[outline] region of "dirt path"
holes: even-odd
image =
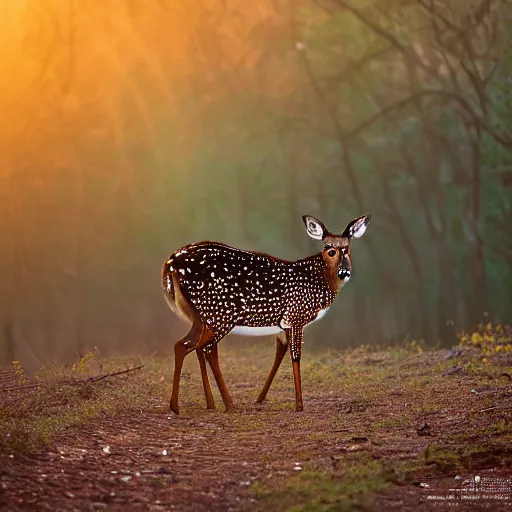
[[[314,427],[323,438],[323,427],[336,404],[309,397],[307,412],[299,417],[292,411],[265,411],[252,407],[238,414],[255,416],[257,422],[263,419],[273,426],[264,432],[240,428],[246,423],[218,412],[202,418],[176,418],[161,410],[134,411],[96,419],[86,425],[74,428],[56,439],[52,450],[29,456],[16,455],[8,460],[2,459],[2,499],[9,510],[92,510],[96,509],[125,510],[129,504],[130,510],[243,510],[250,503],[253,510],[259,505],[247,490],[253,482],[290,475],[316,457],[329,459],[332,454],[342,453],[343,433],[333,433],[331,440],[316,439]],[[415,441],[381,448],[381,456],[408,457],[411,452],[415,456],[423,443]],[[415,511],[421,503],[419,495],[416,500],[407,499]],[[303,425],[309,425],[306,432]]]
[[[231,414],[203,409],[199,377],[191,361],[185,371],[180,417],[167,412],[161,392],[169,386],[158,379],[158,371],[135,377],[120,378],[111,388],[122,388],[123,393],[138,380],[145,393],[143,401],[126,399],[115,411],[78,419],[68,427],[56,431],[47,447],[26,453],[0,453],[0,509],[16,511],[125,510],[235,511],[242,510],[282,510],[308,505],[310,510],[390,510],[433,510],[425,496],[430,491],[419,484],[448,486],[458,472],[469,474],[494,468],[504,476],[511,460],[510,385],[497,377],[469,375],[466,371],[442,376],[454,363],[439,357],[396,358],[388,354],[343,358],[344,367],[333,363],[333,356],[318,356],[304,367],[305,412],[294,413],[291,377],[286,369],[280,372],[268,404],[258,406],[252,403],[272,356],[265,352],[242,357],[234,353],[224,362],[227,369],[236,359],[236,373],[225,372],[238,410]],[[108,387],[101,390],[101,397],[119,400]],[[146,386],[148,380],[159,383],[154,389]],[[494,406],[487,412],[473,413]]]
[[[217,442],[219,428],[207,433],[205,422],[189,420],[174,422],[173,428],[165,413],[145,411],[136,414],[120,414],[110,418],[101,418],[56,440],[54,450],[29,457],[15,456],[1,482],[6,485],[3,498],[14,510],[48,509],[53,510],[86,510],[91,509],[134,510],[226,510],[236,507],[241,489],[240,481],[261,470],[260,465],[232,460],[226,439]],[[193,433],[198,428],[203,434]]]

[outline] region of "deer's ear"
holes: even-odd
[[[350,239],[354,238],[355,239],[362,237],[366,230],[369,223],[371,219],[371,215],[365,215],[355,219],[348,224],[344,232],[343,232],[342,236]]]
[[[323,240],[327,236],[328,232],[323,223],[314,217],[305,214],[302,218],[304,223],[306,227],[307,232],[310,237],[316,240]]]

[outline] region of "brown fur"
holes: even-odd
[[[340,258],[341,256],[339,248],[330,247],[323,250],[322,253],[323,258],[326,265],[326,278],[329,286],[331,290],[334,294],[338,293],[341,286],[341,282],[338,276],[338,266],[340,262]],[[333,250],[337,253],[331,257],[328,253]]]

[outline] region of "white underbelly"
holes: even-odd
[[[247,336],[264,336],[277,334],[281,333],[285,329],[290,327],[283,321],[280,326],[262,326],[258,327],[248,326],[236,326],[229,332],[232,334]],[[187,323],[191,323],[189,319],[176,306],[172,301],[169,301],[171,308],[183,318]],[[316,318],[305,326],[306,327],[319,320],[325,316],[329,308],[326,308],[319,311]]]
[[[235,326],[231,332],[233,334],[251,336],[261,336],[277,334],[283,331],[279,326],[250,327],[252,326]]]
[[[325,308],[325,309],[320,310],[317,316],[313,321],[306,325],[310,325],[310,324],[319,320],[324,317],[327,313],[329,308]]]
[[[248,336],[261,336],[277,334],[281,333],[285,329],[290,327],[284,322],[281,322],[281,326],[266,326],[262,327],[240,326],[236,326],[232,329],[231,334],[243,335]],[[305,326],[306,327],[319,320],[325,316],[329,308],[326,308],[319,311],[316,318]]]
[[[317,315],[316,318],[304,326],[305,328],[311,325],[315,322],[323,318],[326,314],[329,308],[325,308],[325,309],[320,310]]]

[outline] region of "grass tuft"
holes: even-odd
[[[338,472],[330,474],[321,471],[309,470],[304,470],[285,479],[277,477],[266,485],[255,483],[251,488],[251,493],[264,503],[269,510],[280,510],[290,512],[321,512],[363,510],[374,510],[372,496],[376,493],[385,490],[388,484],[386,475],[382,467],[375,462],[365,462],[351,465]]]

